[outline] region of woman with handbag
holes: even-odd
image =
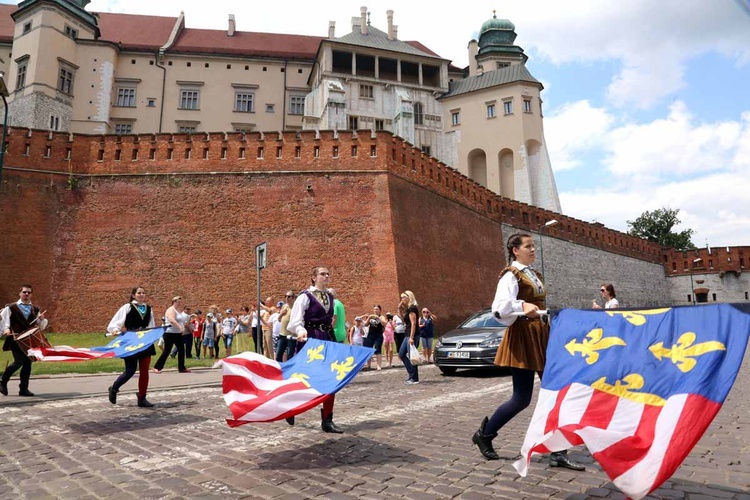
[[[410,349],[419,347],[418,323],[419,313],[418,304],[413,292],[406,290],[401,295],[401,300],[399,310],[400,314],[403,310],[403,319],[405,330],[405,336],[399,349],[399,356],[407,371],[409,377],[405,382],[406,385],[412,385],[419,384],[419,379],[418,366],[412,363],[410,359]]]

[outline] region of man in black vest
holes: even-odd
[[[20,334],[37,325],[43,330],[47,327],[47,321],[44,317],[44,313],[40,313],[40,308],[31,304],[32,289],[31,285],[22,285],[20,292],[20,299],[15,303],[6,305],[0,312],[0,330],[5,337],[2,351],[11,351],[14,359],[12,363],[8,365],[2,376],[0,383],[0,393],[8,396],[7,384],[13,374],[20,368],[20,387],[19,396],[35,396],[28,388],[31,371],[31,361],[22,348],[14,339],[13,334]]]

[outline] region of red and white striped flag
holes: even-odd
[[[114,352],[103,352],[93,351],[87,348],[76,348],[68,346],[56,346],[48,348],[33,348],[28,350],[28,357],[36,359],[40,361],[51,362],[65,362],[86,361],[94,359],[109,358],[115,357]]]

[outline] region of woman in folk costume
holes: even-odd
[[[545,309],[546,292],[541,274],[529,266],[535,261],[535,250],[532,237],[527,234],[512,234],[508,240],[507,245],[509,266],[502,271],[492,306],[493,312],[508,328],[496,354],[495,365],[511,368],[513,387],[512,398],[499,406],[490,418],[485,417],[472,440],[486,459],[495,460],[500,458],[493,448],[492,441],[503,426],[530,404],[533,393],[535,372],[541,380],[545,364],[550,330],[548,322],[543,321],[537,311]],[[551,453],[549,461],[551,467],[564,467],[574,470],[584,470],[584,467],[568,458],[566,451]]]
[[[332,323],[334,310],[334,297],[327,289],[330,279],[330,273],[327,267],[315,267],[312,271],[312,286],[300,293],[295,301],[291,311],[287,330],[296,335],[298,352],[308,337],[326,341],[336,341]],[[333,433],[340,433],[344,432],[333,421],[333,410],[335,395],[333,393],[325,399],[321,410],[322,428],[324,432]],[[290,425],[294,425],[294,416],[286,419]]]
[[[146,291],[141,287],[134,287],[131,293],[129,302],[122,306],[111,320],[107,329],[110,334],[118,335],[124,332],[152,328],[156,326],[151,306],[146,304]],[[139,374],[137,400],[139,407],[154,407],[146,398],[149,380],[151,356],[157,355],[153,344],[145,350],[130,356],[123,358],[125,365],[125,371],[120,375],[109,389],[109,400],[112,404],[116,404],[117,394],[121,386],[125,384],[135,373],[136,369],[139,369]]]

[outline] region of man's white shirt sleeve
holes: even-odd
[[[296,298],[290,314],[290,318],[287,330],[297,335],[307,331],[304,326],[304,314],[309,305],[309,299],[308,294],[302,293]]]

